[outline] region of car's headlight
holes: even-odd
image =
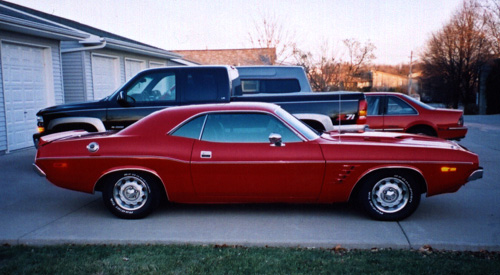
[[[45,130],[44,125],[44,121],[42,116],[37,116],[37,129],[39,133],[43,133]]]

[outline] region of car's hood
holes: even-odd
[[[438,138],[421,135],[399,133],[383,132],[368,131],[361,133],[345,133],[331,132],[323,134],[322,138],[331,142],[340,142],[363,143],[372,142],[380,145],[385,144],[423,147],[427,147],[451,149],[456,149],[461,148],[457,143],[450,141]]]
[[[51,112],[60,112],[76,110],[83,110],[88,109],[103,108],[107,106],[107,102],[106,100],[102,100],[100,101],[93,101],[77,103],[65,104],[48,107],[40,110],[37,114],[37,116],[53,113]]]

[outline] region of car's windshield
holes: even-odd
[[[299,134],[301,134],[309,140],[313,140],[319,138],[319,134],[304,123],[293,116],[287,112],[280,108],[279,108],[274,112],[295,129],[301,133]]]

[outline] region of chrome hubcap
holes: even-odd
[[[140,209],[146,202],[148,198],[147,187],[144,181],[139,178],[132,176],[122,178],[116,182],[113,191],[113,197],[116,203],[122,208],[129,211]]]
[[[381,180],[374,185],[371,195],[371,199],[375,207],[380,211],[386,213],[393,213],[398,211],[405,207],[409,203],[410,194],[408,185],[403,181],[397,178],[393,177],[389,177]]]

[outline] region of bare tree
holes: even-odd
[[[375,45],[370,42],[365,42],[365,44],[361,44],[358,40],[352,38],[343,40],[343,43],[347,49],[348,52],[347,56],[347,60],[344,64],[343,69],[343,80],[341,85],[343,89],[354,89],[357,87],[352,87],[353,79],[360,74],[361,70],[367,67],[375,58],[374,52],[376,48]]]
[[[498,57],[500,57],[500,0],[485,0],[483,4],[485,11],[485,18],[487,25],[487,33],[489,36],[493,45],[493,49],[494,53]]]
[[[340,60],[336,57],[335,53],[330,46],[328,42],[324,40],[317,55],[314,55],[310,52],[304,52],[296,48],[294,51],[295,60],[297,65],[303,66],[309,79],[311,86],[314,91],[330,91],[339,89],[340,69]]]
[[[464,103],[466,113],[474,112],[475,106],[475,94],[478,84],[478,78],[480,74],[482,65],[491,57],[491,41],[487,38],[486,31],[486,23],[482,11],[476,0],[466,0],[460,10],[456,12],[449,23],[444,26],[441,30],[433,34],[427,43],[426,48],[420,57],[423,63],[424,75],[426,79],[441,80],[441,83],[437,86],[445,88],[446,97],[449,101],[450,106],[457,108],[460,102]]]
[[[277,60],[273,60],[272,64],[282,64],[294,55],[294,50],[296,47],[296,36],[294,32],[288,30],[281,21],[275,14],[265,13],[261,13],[261,17],[256,21],[254,21],[254,29],[248,32],[248,39],[253,47],[266,48],[275,48],[276,50]]]

